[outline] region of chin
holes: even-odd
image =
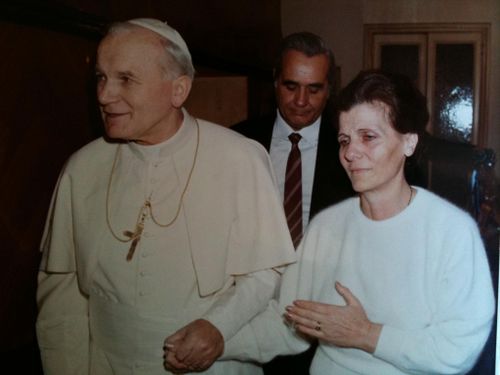
[[[116,129],[105,127],[105,132],[108,138],[118,140],[126,140],[130,137],[127,137],[127,135],[120,131]]]
[[[308,121],[303,120],[299,121],[293,121],[293,123],[291,123],[291,127],[297,130],[299,130],[312,124],[315,121]]]
[[[364,192],[368,191],[370,188],[370,187],[360,181],[356,181],[351,179],[351,182],[353,190],[358,193],[361,194]]]
[[[126,125],[117,121],[108,121],[104,123],[104,125],[105,131],[108,136],[114,138],[121,138],[125,136],[126,134]]]

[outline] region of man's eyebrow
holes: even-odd
[[[296,81],[288,79],[285,80],[284,81],[283,79],[282,84],[287,85],[291,84],[298,85],[300,84]]]
[[[307,85],[308,87],[315,88],[321,88],[325,87],[325,84],[320,82],[316,82],[318,83],[312,83]]]
[[[302,85],[298,82],[293,80],[287,79],[285,80],[283,80],[282,83],[284,85],[292,85],[303,86],[312,88],[316,88],[320,89],[326,86],[324,85],[326,84],[319,82],[311,83],[306,85]]]
[[[128,76],[133,77],[137,75],[132,71],[130,70],[124,70],[122,71],[117,71],[116,74],[118,76]],[[102,69],[97,65],[95,67],[95,71],[98,73],[103,73]]]
[[[125,70],[123,71],[119,71],[116,73],[120,76],[131,76],[131,77],[135,76],[134,72],[130,70]]]

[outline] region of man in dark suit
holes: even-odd
[[[231,128],[259,142],[269,151],[281,194],[285,195],[285,185],[287,162],[292,145],[289,135],[296,132],[300,135],[298,145],[301,154],[302,202],[302,228],[306,227],[310,219],[322,209],[352,195],[353,191],[349,180],[339,161],[337,136],[329,112],[328,104],[334,81],[334,59],[331,51],[320,37],[308,32],[293,33],[283,39],[274,77],[275,92],[277,107],[276,113],[266,117],[237,124]],[[264,366],[266,375],[287,373],[292,374],[308,374],[314,348],[300,355],[279,357]]]

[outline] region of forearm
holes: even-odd
[[[269,361],[279,355],[296,354],[304,351],[308,348],[310,344],[307,340],[300,336],[288,325],[285,322],[282,315],[282,307],[274,300],[269,303],[268,308],[257,316],[226,343],[225,350],[222,359],[230,360],[253,361],[264,363]]]
[[[220,296],[216,303],[206,312],[202,318],[207,320],[215,326],[222,334],[226,341],[228,340],[248,322],[260,312],[265,309],[269,301],[274,295],[279,283],[279,279],[280,275],[274,270],[264,270],[241,276],[235,277],[235,285]]]
[[[37,300],[39,311],[36,324],[37,336],[45,375],[55,375],[64,374],[71,375],[88,374],[89,342],[87,299],[79,290],[75,273],[47,273],[40,270],[38,278],[39,283],[37,293]]]
[[[266,309],[253,319],[246,325],[230,340],[226,344],[223,359],[231,359],[248,361],[267,362],[278,355],[299,353],[305,350],[309,347],[309,342],[300,337],[292,328],[285,323],[283,315],[285,312],[285,307],[291,304],[297,297],[297,274],[300,268],[295,264],[288,267],[281,280],[279,301],[274,299],[270,301]],[[307,295],[307,291],[303,291]]]

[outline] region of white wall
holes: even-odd
[[[321,35],[333,50],[337,60],[337,64],[341,66],[341,85],[344,85],[352,79],[362,67],[363,41],[363,23],[404,23],[455,22],[486,22],[491,24],[489,79],[488,101],[489,105],[488,122],[488,137],[487,146],[493,148],[497,155],[496,175],[500,180],[500,0],[282,0],[282,22],[283,36],[295,31],[308,30]]]
[[[322,36],[325,41],[333,50],[337,63],[341,68],[341,86],[343,86],[357,74],[362,67],[363,49],[363,16],[361,0],[282,0],[282,23],[283,35],[299,31],[310,31]]]

